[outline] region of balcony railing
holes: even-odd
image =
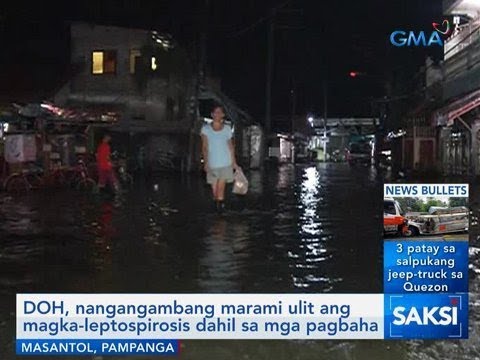
[[[444,57],[446,61],[454,56],[477,41],[480,37],[480,19],[476,19],[467,24],[463,26],[460,33],[454,36],[447,41],[446,41],[444,49]]]
[[[446,100],[469,92],[480,88],[480,27],[477,27],[466,36],[462,37],[462,42],[457,42],[457,46],[450,49],[451,56],[446,59],[443,65],[443,70],[444,88],[443,99]]]

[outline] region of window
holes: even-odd
[[[397,206],[398,213],[402,216],[406,215],[405,214],[400,205],[398,202],[395,202],[396,208]]]
[[[139,59],[138,59],[141,55],[141,54],[140,50],[136,49],[131,49],[130,52],[130,66],[129,64],[130,70],[130,74],[135,74],[136,70],[137,62]]]
[[[384,204],[384,213],[390,214],[392,215],[396,215],[396,212],[395,203],[390,201],[385,201]]]
[[[92,74],[115,74],[116,70],[116,51],[109,50],[107,51],[92,51]]]
[[[95,74],[102,74],[103,72],[103,52],[93,52],[92,55],[92,73]]]

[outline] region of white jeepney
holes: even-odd
[[[443,207],[431,207],[428,213],[412,212],[406,214],[405,216],[408,220],[408,223],[412,236],[421,235],[432,235],[468,231],[469,223],[469,212],[468,207],[460,206],[458,207],[445,208]]]

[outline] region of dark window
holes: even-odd
[[[140,50],[136,49],[131,49],[130,52],[129,66],[129,70],[131,74],[135,74],[136,73],[136,69],[138,65],[141,54]]]

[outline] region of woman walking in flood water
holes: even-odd
[[[225,209],[224,201],[226,183],[233,183],[233,171],[239,167],[236,162],[234,146],[232,135],[232,128],[224,123],[225,112],[222,106],[217,105],[213,107],[211,115],[213,120],[211,124],[207,124],[203,126],[201,131],[202,143],[202,153],[204,161],[204,169],[207,175],[207,181],[211,186],[216,209],[219,213]]]

